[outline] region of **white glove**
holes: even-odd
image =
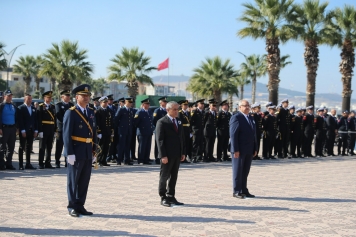
[[[57,132],[54,133],[54,138],[58,137],[57,136]]]
[[[39,138],[43,138],[43,132],[40,132],[38,135]]]
[[[101,139],[102,138],[102,134],[99,134],[98,133],[97,138]]]
[[[76,160],[75,155],[68,155],[67,160],[68,163],[72,165],[74,165],[74,163]]]
[[[95,163],[97,159],[94,155],[92,158],[92,163]]]
[[[111,135],[111,137],[114,137],[114,135]]]

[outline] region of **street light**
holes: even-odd
[[[8,53],[3,49],[4,55],[5,60],[6,58],[7,64],[7,90],[9,87],[9,78],[8,78],[9,76],[10,66],[13,55],[18,47],[22,46],[23,45],[25,44],[20,44],[22,45],[19,45],[12,50]]]

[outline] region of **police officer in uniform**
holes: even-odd
[[[186,145],[185,152],[185,160],[182,162],[186,163],[190,163],[192,158],[191,148],[192,146],[192,138],[191,140],[192,135],[192,131],[190,123],[190,114],[188,110],[189,103],[188,100],[182,100],[177,103],[181,105],[181,110],[179,110],[178,117],[182,124],[184,133],[185,141],[185,147]]]
[[[214,99],[210,99],[209,102],[209,110],[205,113],[204,122],[204,127],[205,147],[205,157],[204,162],[217,162],[217,159],[213,157],[213,151],[216,138],[217,124],[217,118],[218,120],[216,108],[217,104],[217,103]]]
[[[262,159],[258,156],[260,148],[260,144],[262,132],[262,127],[263,113],[260,112],[261,107],[259,103],[256,103],[251,106],[252,112],[251,110],[251,115],[255,122],[256,134],[257,146],[256,151],[257,149],[257,153],[255,157],[253,157],[253,160],[260,160]]]
[[[117,150],[116,150],[118,142],[118,136],[117,131],[114,130],[114,134],[112,136],[112,141],[110,145],[107,161],[117,162]],[[111,118],[114,118],[117,111],[117,109],[115,105],[114,104],[113,94],[111,94],[107,96],[108,100],[108,108],[111,114]]]
[[[150,102],[148,98],[141,101],[142,109],[138,110],[135,115],[134,119],[135,123],[135,127],[137,128],[137,134],[139,143],[138,152],[138,164],[142,164],[151,165],[150,160],[151,142],[154,128],[153,123],[153,119],[148,110],[150,105]]]
[[[165,96],[158,99],[159,101],[160,107],[155,109],[153,115],[153,124],[156,128],[157,121],[163,117],[167,114],[166,107],[167,101],[167,97]],[[155,162],[156,164],[160,164],[160,159],[158,156],[158,152],[156,138],[155,140],[155,149],[154,147]]]
[[[349,124],[348,129],[348,152],[349,156],[351,156],[355,155],[354,151],[355,145],[356,127],[355,111],[351,111],[349,115],[349,119],[348,120]]]
[[[324,108],[319,108],[317,111],[318,115],[316,116],[315,131],[316,129],[315,146],[315,155],[318,157],[325,157],[323,154],[323,141],[325,140],[326,136],[326,123],[324,117]]]
[[[277,119],[275,115],[276,107],[272,105],[268,107],[268,114],[264,116],[262,123],[263,129],[263,148],[262,155],[263,159],[275,159],[272,152],[277,133]]]
[[[229,106],[227,100],[225,100],[220,103],[221,109],[218,114],[217,119],[217,160],[220,161],[224,160],[225,161],[230,161],[232,160],[228,157],[228,153],[227,153],[230,135],[229,132],[229,125],[230,119],[232,115],[230,114],[228,110]]]
[[[290,145],[290,153],[292,156],[292,158],[297,158],[297,157],[301,158],[301,150],[303,131],[303,125],[302,110],[303,109],[299,108],[295,110],[296,114],[293,115],[291,121],[291,125],[290,130],[291,128]]]
[[[349,112],[348,111],[344,111],[342,115],[342,116],[338,122],[337,126],[338,130],[339,137],[338,138],[338,155],[340,155],[341,153],[341,147],[343,148],[342,153],[342,156],[345,156],[348,148],[348,125],[349,127],[348,120],[348,116]]]
[[[63,148],[63,121],[64,115],[67,110],[74,105],[70,100],[70,91],[68,90],[64,90],[60,92],[61,98],[62,101],[58,102],[55,106],[57,123],[57,128],[56,145],[55,156],[56,168],[60,168],[60,159],[62,154]],[[65,159],[65,167],[67,167],[66,157]]]
[[[130,159],[130,146],[131,140],[134,115],[131,108],[133,103],[133,101],[131,97],[126,97],[125,100],[125,104],[123,107],[119,108],[116,114],[114,119],[114,123],[115,129],[119,130],[118,131],[119,139],[119,143],[117,148],[118,152],[118,163],[120,166],[122,161],[123,162],[127,165],[133,165],[133,164]]]
[[[72,94],[76,96],[77,105],[72,107],[66,111],[63,122],[63,130],[64,154],[67,158],[68,165],[67,180],[68,209],[70,217],[78,217],[81,215],[93,215],[93,213],[86,210],[84,206],[86,199],[92,168],[92,162],[95,161],[95,153],[94,155],[96,140],[96,131],[94,110],[88,106],[91,94],[89,85],[83,84],[73,89]]]
[[[313,157],[313,155],[311,153],[311,148],[314,137],[315,131],[315,123],[316,121],[314,115],[314,111],[313,106],[309,106],[305,109],[308,111],[304,116],[303,118],[304,136],[304,150],[303,148],[304,156],[305,158],[309,157]]]
[[[193,163],[196,163],[197,161],[202,159],[204,147],[203,145],[204,135],[203,131],[204,129],[205,114],[204,107],[204,99],[200,99],[195,102],[196,106],[197,105],[196,109],[191,111],[191,124],[193,133],[192,154],[193,159],[192,160]]]
[[[39,134],[38,132],[39,142],[39,169],[49,168],[51,169],[55,168],[51,166],[51,154],[55,133],[57,126],[56,121],[56,112],[55,105],[51,104],[52,98],[52,91],[48,91],[42,94],[44,99],[44,103],[40,103],[37,111],[38,115],[38,128]],[[46,153],[46,158],[44,162],[45,153]]]

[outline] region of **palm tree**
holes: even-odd
[[[151,58],[148,56],[144,56],[144,51],[139,51],[138,47],[134,47],[130,49],[124,47],[121,52],[121,54],[116,54],[114,58],[110,60],[115,64],[109,66],[109,80],[116,80],[119,82],[127,80],[128,93],[130,97],[136,98],[138,91],[139,83],[146,83],[150,84],[154,86],[152,79],[148,75],[152,70],[156,70],[158,68],[149,66]]]
[[[40,86],[41,78],[42,78],[40,74],[40,70],[42,69],[43,65],[43,60],[41,56],[37,56],[35,59],[34,71],[34,75],[36,84],[36,92],[39,92],[40,90]]]
[[[36,64],[36,59],[32,56],[28,55],[24,57],[22,56],[20,56],[13,68],[14,73],[16,73],[20,74],[24,76],[25,86],[24,93],[29,93],[30,91],[30,84],[32,80],[32,76],[34,76],[36,72],[35,70]]]
[[[319,64],[319,52],[318,45],[325,43],[327,38],[330,37],[329,31],[327,30],[328,26],[328,23],[332,17],[331,13],[326,11],[327,5],[328,7],[328,2],[320,3],[319,0],[304,0],[303,5],[296,5],[297,18],[290,21],[294,25],[297,32],[296,37],[299,40],[303,41],[305,46],[304,57],[305,64],[307,68],[307,77],[306,100],[306,104],[314,106],[315,100],[315,92],[317,71]]]
[[[92,80],[91,79],[92,90],[95,95],[104,95],[104,93],[105,89],[109,88],[108,82],[104,79],[106,78],[98,78],[100,79]]]
[[[243,62],[240,67],[241,68],[240,70],[241,74],[246,75],[250,78],[251,78],[252,84],[252,104],[255,103],[255,99],[256,89],[257,78],[264,76],[267,72],[267,66],[266,55],[261,55],[263,56],[252,54],[254,55],[247,56],[241,53],[245,58],[246,62]]]
[[[238,31],[237,34],[240,38],[251,37],[255,39],[262,38],[266,39],[267,63],[267,67],[269,78],[268,86],[269,96],[269,100],[276,104],[278,100],[278,91],[280,79],[279,80],[280,64],[280,53],[279,44],[280,42],[284,43],[293,37],[295,33],[294,31],[294,27],[286,21],[286,16],[291,20],[295,18],[295,8],[293,4],[293,0],[255,0],[255,5],[248,3],[244,3],[245,10],[239,20],[247,23],[248,26]]]
[[[48,49],[46,53],[43,55],[44,59],[44,64],[40,75],[46,75],[52,78],[56,78],[58,85],[58,90],[71,90],[74,83],[79,82],[88,78],[93,71],[93,65],[87,61],[88,55],[87,56],[88,50],[83,49],[79,49],[78,42],[72,42],[68,40],[63,40],[60,44],[52,43],[52,48]]]
[[[333,12],[335,17],[333,20],[334,37],[329,37],[327,42],[331,45],[338,45],[341,49],[341,61],[339,65],[339,70],[342,75],[343,90],[342,91],[342,111],[350,109],[351,95],[352,93],[351,84],[353,73],[353,69],[355,65],[355,56],[354,47],[356,47],[356,7],[349,5],[345,5],[343,9],[337,8]]]
[[[217,101],[221,102],[222,93],[234,94],[238,95],[238,90],[235,83],[235,80],[239,73],[234,69],[234,65],[230,64],[230,60],[228,59],[225,61],[218,57],[212,58],[206,58],[205,63],[204,60],[198,68],[193,69],[194,75],[191,77],[187,88],[191,92],[203,97],[208,97],[212,96]]]
[[[5,46],[4,44],[0,42],[0,71],[2,71],[7,68],[7,60],[5,58],[3,49]]]
[[[239,87],[239,91],[240,93],[239,98],[240,100],[244,99],[244,87],[249,84],[251,83],[250,76],[249,74],[245,74],[244,72],[241,72],[240,76],[236,77],[235,80],[236,86]]]

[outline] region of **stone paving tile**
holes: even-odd
[[[187,205],[166,208],[159,205],[158,188],[159,166],[120,166],[114,165],[93,171],[89,188],[86,208],[95,214],[90,217],[71,218],[66,209],[66,169],[45,170],[5,171],[0,172],[0,204],[1,208],[0,223],[0,236],[211,236],[356,236],[356,204],[355,173],[356,157],[329,157],[325,158],[258,161],[254,162],[250,172],[249,185],[250,192],[258,196],[254,199],[239,200],[232,198],[231,166],[228,162],[203,164],[182,165],[179,174],[176,197]],[[17,155],[14,155],[14,163],[17,168]],[[37,160],[37,154],[33,154],[33,160]],[[38,148],[35,144],[35,153]]]

